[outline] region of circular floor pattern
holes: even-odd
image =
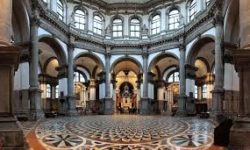
[[[199,134],[187,134],[185,135],[178,135],[173,137],[169,139],[169,143],[171,146],[172,147],[176,149],[189,150],[204,150],[208,148],[212,145],[213,141],[212,137],[208,136],[209,135]]]
[[[52,135],[47,135],[42,138],[42,143],[45,144],[46,147],[53,149],[66,149],[68,150],[70,148],[79,147],[81,145],[85,144],[84,140],[80,137],[76,135],[68,134],[50,134]]]
[[[77,120],[66,123],[66,128],[71,132],[77,135],[88,138],[94,140],[112,143],[128,144],[138,143],[142,143],[155,141],[163,139],[179,134],[183,133],[189,127],[186,123],[178,119],[174,119],[162,117],[144,116],[143,117],[139,116],[121,116],[117,117],[99,116],[98,117],[94,116],[89,117],[84,117]]]

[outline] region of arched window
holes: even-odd
[[[74,75],[74,82],[85,82],[85,80],[82,74],[78,72],[75,72]]]
[[[158,14],[154,16],[153,15],[151,22],[151,32],[152,36],[154,34],[160,33],[160,15]]]
[[[103,21],[102,17],[98,16],[100,15],[95,15],[94,18],[93,29],[94,33],[100,34],[101,35],[102,34],[103,26]]]
[[[208,6],[210,4],[211,0],[206,0],[205,3],[206,1],[206,6]]]
[[[59,98],[59,86],[58,84],[55,88],[55,98]]]
[[[207,98],[207,85],[205,83],[202,87],[202,98]]]
[[[86,16],[84,11],[80,10],[76,10],[74,15],[75,27],[79,29],[84,30],[85,28],[85,21],[86,23],[85,18]]]
[[[179,82],[179,72],[174,72],[169,76],[167,81],[169,82],[167,83],[178,82]]]
[[[46,96],[47,98],[51,98],[51,88],[50,84],[46,84]]]
[[[197,7],[197,3],[196,0],[192,0],[190,3],[189,10],[189,19],[190,21],[193,20],[197,12],[197,8],[195,7]]]
[[[123,23],[121,19],[114,19],[113,22],[113,26],[112,30],[113,34],[113,37],[122,37],[123,35]]]
[[[57,9],[56,10],[60,20],[63,20],[64,16],[64,6],[61,0],[57,0]]]
[[[48,3],[49,0],[43,0],[43,2]]]
[[[140,37],[140,20],[136,18],[132,18],[134,19],[131,19],[130,24],[130,36],[133,37]]]
[[[172,10],[169,14],[169,30],[177,29],[179,26],[179,11],[175,9],[176,10]]]

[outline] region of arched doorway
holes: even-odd
[[[154,75],[153,82],[154,80],[154,100],[155,98],[154,108],[153,112],[163,114],[171,114],[171,112],[176,110],[177,106],[177,103],[179,95],[179,68],[178,70],[179,61],[178,57],[175,54],[171,53],[163,53],[165,54],[160,54],[153,59],[150,63],[149,67],[149,71]]]
[[[78,98],[77,100],[76,98],[76,103],[85,103],[80,105],[79,106],[79,110],[85,110],[83,111],[89,114],[94,114],[99,113],[100,99],[103,98],[99,91],[101,85],[103,81],[100,78],[100,73],[101,75],[104,67],[104,66],[102,62],[99,57],[94,54],[88,53],[81,53],[75,57],[74,60],[75,67],[74,69],[75,71],[74,78],[77,78],[74,83],[81,83],[83,87],[78,89],[78,93],[75,93]],[[76,91],[78,84],[75,84],[75,91]],[[82,94],[85,96],[80,97],[78,97]],[[84,101],[83,102],[83,97],[84,97]],[[78,107],[77,104],[76,107]]]
[[[113,109],[114,109],[115,114],[128,113],[132,114],[139,113],[140,106],[141,90],[141,76],[142,68],[140,64],[137,60],[134,59],[129,57],[125,57],[115,61],[111,67],[112,78],[113,88],[113,99],[115,104]]]
[[[187,56],[187,63],[191,66],[195,68],[192,72],[194,76],[192,77],[190,76],[187,82],[187,86],[191,88],[187,88],[187,92],[192,93],[195,99],[196,111],[196,113],[211,111],[212,107],[212,92],[214,88],[214,77],[215,77],[212,67],[213,69],[214,59],[215,59],[214,54],[214,41],[213,37],[208,36],[204,37],[203,37],[194,43],[189,52]],[[194,89],[189,91],[188,90],[188,89]]]
[[[134,72],[130,71],[122,71],[118,73],[117,78],[119,81],[117,84],[118,88],[116,90],[116,112],[121,113],[136,113],[137,108],[138,104],[137,97],[138,91],[135,84],[132,82],[137,78]]]

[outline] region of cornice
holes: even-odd
[[[69,25],[66,24],[60,20],[59,20],[57,15],[53,12],[49,10],[45,7],[43,2],[39,0],[33,0],[38,2],[37,8],[40,12],[40,16],[42,21],[40,26],[47,30],[49,32],[55,35],[60,35],[56,38],[58,38],[67,44],[68,44],[68,37],[73,36],[75,39],[75,48],[83,48],[88,50],[95,51],[101,53],[105,53],[105,47],[108,46],[112,49],[117,48],[129,47],[131,48],[142,49],[143,46],[149,46],[148,52],[151,53],[166,50],[172,48],[178,48],[179,38],[184,38],[186,43],[188,43],[198,36],[198,34],[203,33],[213,27],[212,20],[213,22],[214,15],[213,11],[215,10],[215,1],[211,1],[208,9],[198,14],[197,15],[196,19],[177,30],[164,32],[164,35],[151,36],[147,39],[137,40],[125,40],[123,39],[119,40],[109,39],[105,39],[105,36],[90,35],[87,31],[82,30],[78,30]],[[135,54],[139,54],[142,52],[136,52],[130,51]],[[121,52],[110,52],[118,55]]]
[[[91,2],[88,0],[82,0],[82,3],[83,4],[88,5],[86,4],[92,3],[89,6],[93,8],[96,7],[99,9],[102,9],[106,11],[107,12],[117,11],[117,9],[123,9],[129,11],[129,10],[133,10],[134,12],[135,8],[137,11],[148,11],[153,8],[154,10],[156,6],[158,9],[164,7],[170,6],[174,4],[173,3],[177,4],[178,3],[184,2],[186,0],[174,0],[176,1],[170,0],[164,0],[166,1],[160,0],[150,0],[144,3],[107,3],[101,0],[91,0]],[[67,1],[73,3],[77,4],[82,4],[78,0],[69,0]]]

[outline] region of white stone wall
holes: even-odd
[[[29,89],[29,64],[30,63],[27,62],[19,64],[19,68],[18,69],[15,73],[14,82],[14,90]]]
[[[224,81],[227,81],[225,82],[224,83],[224,89],[227,90],[239,91],[239,77],[237,72],[235,71],[234,66],[234,65],[226,63],[224,67]]]

